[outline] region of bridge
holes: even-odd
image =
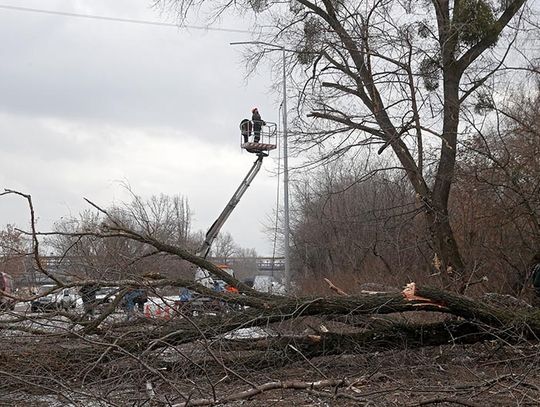
[[[280,277],[285,269],[285,262],[283,257],[231,257],[223,258],[216,257],[207,259],[216,264],[226,264],[237,271],[243,271],[244,276],[247,272],[250,276],[261,275]],[[4,265],[3,270],[14,277],[17,286],[34,286],[53,282],[48,276],[39,271],[32,256],[27,255],[14,258],[2,258],[0,255],[0,264]],[[79,272],[85,268],[92,267],[87,258],[74,256],[51,256],[40,256],[40,261],[44,269],[65,281],[69,281]]]
[[[221,257],[212,257],[207,259],[214,263],[222,264],[226,264],[234,269],[235,264],[248,264],[254,261],[256,265],[257,271],[262,272],[270,272],[275,271],[282,272],[285,268],[285,259],[282,257],[229,257],[225,258]]]

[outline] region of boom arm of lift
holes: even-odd
[[[207,232],[204,242],[199,249],[196,254],[200,257],[206,258],[210,250],[212,244],[222,227],[239,202],[241,198],[248,188],[260,169],[262,164],[262,161],[266,154],[261,153],[256,160],[246,176],[226,206]]]

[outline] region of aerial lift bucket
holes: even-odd
[[[245,118],[242,122],[240,127],[241,131],[241,148],[251,153],[268,155],[268,152],[277,148],[276,140],[277,136],[277,127],[276,123],[268,122],[262,126],[258,142],[252,141],[245,142],[246,137],[248,139],[254,138],[253,130],[253,123]]]

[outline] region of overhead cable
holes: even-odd
[[[112,17],[88,14],[77,13],[42,9],[5,5],[0,4],[0,9],[4,9],[16,11],[28,12],[63,16],[107,21],[157,26],[181,28],[209,31],[216,31],[236,33],[241,33],[254,34],[254,31],[245,30],[230,28],[224,28],[204,26],[188,25],[183,25],[156,21],[133,19],[128,18]]]

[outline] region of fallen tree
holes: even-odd
[[[343,394],[354,400],[355,394],[341,378],[307,381],[275,381],[259,384],[251,380],[243,381],[249,371],[309,362],[319,357],[375,353],[396,349],[409,349],[442,345],[462,345],[494,340],[509,344],[517,344],[526,339],[537,343],[539,312],[528,309],[511,310],[498,308],[458,295],[430,288],[412,290],[410,286],[401,293],[384,293],[326,297],[294,298],[263,295],[265,301],[242,311],[195,317],[177,311],[169,320],[159,321],[142,318],[129,324],[105,319],[88,331],[86,323],[77,323],[73,315],[71,325],[57,332],[33,332],[0,350],[0,371],[4,372],[4,387],[23,389],[30,383],[50,390],[51,382],[69,383],[70,388],[87,386],[92,383],[107,383],[116,387],[133,378],[127,372],[139,371],[138,388],[146,382],[159,383],[163,392],[181,397],[175,405],[213,405],[251,398],[273,389],[315,392],[329,386],[333,389],[344,386]],[[238,393],[216,388],[215,394],[209,397],[202,390],[197,393],[176,383],[210,376],[213,384],[226,377],[236,379],[246,387]],[[234,335],[241,328],[263,327],[266,334],[261,337],[238,337]],[[54,313],[34,320],[43,326],[54,326],[55,318],[65,317],[64,313]],[[425,322],[409,323],[396,316],[413,313],[428,317]],[[15,330],[21,324],[20,319],[5,319],[0,328]],[[241,301],[231,295],[213,293],[222,301]],[[436,313],[452,317],[440,322],[429,322]],[[147,284],[152,288],[176,282],[172,281],[155,281]],[[295,325],[308,319],[308,329],[296,329]],[[331,392],[318,395],[323,398],[332,397]],[[346,316],[352,323],[348,324],[339,316]],[[253,297],[259,299],[259,293],[252,293]],[[109,394],[104,400],[113,400]],[[362,316],[359,322],[354,316]],[[172,352],[174,356],[163,356]]]
[[[530,307],[503,307],[436,288],[407,284],[402,291],[349,293],[328,281],[328,296],[278,295],[258,292],[243,284],[209,261],[195,256],[187,249],[162,242],[153,237],[128,228],[104,212],[110,219],[97,229],[71,234],[75,239],[94,238],[135,240],[147,248],[146,253],[174,256],[207,270],[216,277],[238,288],[239,294],[215,292],[189,279],[149,275],[116,280],[85,279],[65,281],[55,276],[53,292],[86,284],[118,286],[121,293],[96,316],[83,318],[78,312],[59,311],[37,315],[19,311],[2,313],[0,332],[4,345],[0,350],[0,390],[5,394],[25,393],[30,383],[36,393],[55,394],[74,404],[81,400],[97,400],[106,405],[124,405],[128,400],[157,401],[164,405],[212,405],[257,397],[270,390],[299,391],[322,398],[342,397],[358,402],[352,385],[354,377],[329,376],[317,363],[318,358],[368,354],[442,346],[470,345],[495,341],[512,347],[527,343],[537,347],[540,334],[540,310]],[[164,287],[186,287],[223,305],[220,310],[195,314],[188,308],[172,306],[165,319],[143,317],[127,322],[116,310],[122,295],[132,288],[144,288],[154,297],[159,298]],[[310,373],[307,378],[251,379],[252,374],[265,369],[279,369],[297,363],[305,365]],[[225,386],[232,382],[242,390],[235,392]],[[18,296],[18,301],[29,301],[36,297]],[[540,389],[533,388],[533,399],[538,400]],[[49,234],[32,231],[33,238]],[[54,275],[50,270],[43,269],[44,275]]]

